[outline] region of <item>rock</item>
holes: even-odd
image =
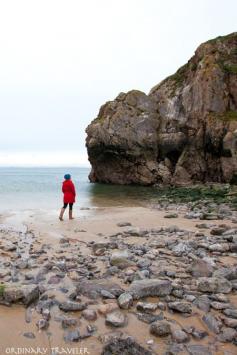
[[[24,337],[31,339],[35,339],[35,334],[31,332],[26,332],[22,334],[24,335],[22,336],[26,336]]]
[[[237,169],[236,152],[236,100],[236,75],[235,71],[236,59],[235,51],[237,34],[233,33],[226,36],[216,38],[200,45],[191,59],[174,74],[164,80],[153,88],[148,95],[137,90],[119,94],[114,101],[109,101],[101,107],[98,115],[86,129],[87,134],[86,145],[92,169],[89,176],[90,181],[119,184],[133,184],[148,185],[164,183],[177,185],[192,184],[196,182],[235,182]],[[204,219],[217,219],[218,215],[206,213]]]
[[[72,331],[67,331],[64,335],[64,339],[66,343],[68,342],[72,342],[79,341],[80,339],[80,333],[79,329],[76,329]]]
[[[196,278],[203,277],[208,277],[212,276],[213,270],[213,268],[211,264],[201,259],[196,259],[192,264],[190,268],[190,272],[192,276]]]
[[[189,341],[189,337],[184,331],[179,329],[174,329],[176,330],[172,330],[172,332],[171,332],[173,340],[177,342],[178,343],[182,343],[187,342]]]
[[[121,327],[125,326],[126,322],[127,322],[127,318],[126,317],[122,312],[118,311],[113,311],[115,312],[107,313],[105,321],[106,325],[108,325],[116,327]]]
[[[187,346],[187,350],[189,355],[213,355],[213,354],[210,349],[206,346],[205,345],[193,344],[194,345],[189,345]]]
[[[117,303],[107,303],[109,304],[100,305],[98,309],[98,312],[101,314],[105,315],[113,311],[118,309],[118,307]]]
[[[216,243],[214,244],[213,244],[209,246],[209,250],[213,252],[213,251],[216,252],[225,252],[229,251],[229,244],[227,243]]]
[[[223,312],[225,315],[231,318],[233,318],[237,319],[237,309],[225,309]]]
[[[16,284],[18,285],[10,286],[6,286],[3,291],[3,299],[8,303],[22,303],[27,306],[39,298],[39,287],[36,285],[26,285]]]
[[[76,318],[64,318],[62,319],[62,323],[61,323],[63,328],[65,329],[66,328],[77,325],[77,321],[78,322]]]
[[[84,303],[75,302],[69,301],[65,301],[67,302],[63,302],[59,304],[59,308],[65,312],[76,311],[81,311],[85,309],[86,309],[87,305]]]
[[[158,337],[166,336],[170,334],[171,334],[171,327],[169,323],[165,321],[156,321],[150,325],[150,333]]]
[[[101,355],[122,355],[120,354],[127,355],[152,355],[152,352],[147,350],[132,339],[128,337],[127,339],[113,339],[108,342],[104,347],[102,351]]]
[[[41,329],[45,329],[48,328],[49,324],[50,323],[46,320],[42,318],[43,319],[39,319],[36,324],[39,330]]]
[[[193,302],[195,306],[199,308],[200,309],[205,312],[209,312],[210,308],[211,301],[210,300],[207,295],[202,295],[200,296]]]
[[[192,248],[186,243],[181,242],[179,243],[172,248],[172,250],[175,256],[182,256],[182,254],[189,253],[192,251]]]
[[[77,293],[92,299],[96,299],[100,297],[101,295],[101,291],[104,290],[108,291],[116,297],[117,297],[122,293],[125,291],[121,288],[121,286],[113,282],[106,280],[88,280],[86,281],[81,281],[77,286]]]
[[[192,307],[190,303],[184,302],[170,302],[169,304],[168,302],[168,307],[171,309],[181,313],[190,313],[188,314],[192,313]]]
[[[118,301],[117,299],[120,308],[125,309],[130,309],[128,308],[132,307],[133,303],[133,296],[132,298],[131,294],[127,293],[123,293],[118,297]]]
[[[228,327],[235,328],[237,328],[237,319],[228,318],[224,318],[223,320],[224,324]]]
[[[230,282],[227,279],[223,278],[213,278],[215,277],[210,278],[204,277],[206,278],[200,278],[198,281],[198,290],[202,292],[215,293],[227,293],[231,292],[232,288],[232,286]]]
[[[112,254],[110,258],[110,263],[112,266],[116,266],[121,269],[124,269],[130,266],[134,265],[134,264],[130,259],[129,261],[130,256],[127,250],[122,250],[112,253]]]
[[[85,319],[89,321],[93,321],[97,319],[97,314],[95,310],[90,309],[86,309],[82,311],[82,315]]]
[[[160,314],[156,315],[148,313],[136,313],[137,318],[141,321],[145,323],[150,324],[154,322],[159,320],[163,320],[164,318],[162,311]]]
[[[158,307],[159,306],[155,303],[140,302],[139,301],[136,305],[137,310],[140,311],[149,313],[155,311]]]
[[[224,328],[221,333],[220,333],[218,337],[219,341],[224,342],[232,342],[235,338],[236,340],[237,335],[237,331],[235,329],[231,328]]]
[[[110,292],[106,290],[101,290],[101,292],[100,292],[102,297],[108,299],[115,299],[116,298],[115,295],[114,295]]]
[[[228,308],[229,308],[230,305],[227,303],[217,302],[213,301],[215,302],[211,302],[211,307],[217,310],[222,310]]]
[[[141,280],[133,281],[128,290],[128,292],[132,295],[134,299],[139,299],[144,297],[153,296],[165,296],[170,294],[172,290],[172,286],[171,282],[167,280],[151,279],[144,279],[146,280]]]
[[[166,218],[170,218],[168,219],[174,218],[178,218],[178,214],[176,213],[171,213],[167,214],[163,217]]]
[[[222,324],[215,316],[210,313],[206,313],[202,318],[202,319],[204,322],[208,327],[211,331],[217,334],[220,333],[220,330],[222,326]]]
[[[119,227],[124,227],[133,225],[129,222],[121,222],[117,223],[118,228]]]

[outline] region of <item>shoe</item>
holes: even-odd
[[[60,212],[59,219],[61,221],[63,221],[63,217],[65,210],[63,207]]]

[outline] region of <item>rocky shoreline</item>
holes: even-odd
[[[127,219],[119,217],[110,221],[115,224],[113,233],[98,233],[91,238],[85,238],[87,230],[76,227],[76,220],[70,229],[67,224],[63,234],[55,243],[44,242],[35,228],[25,226],[20,230],[5,223],[0,224],[1,241],[0,246],[0,302],[2,306],[9,307],[14,304],[21,304],[25,306],[25,322],[29,324],[32,330],[21,335],[29,346],[39,333],[47,333],[49,339],[52,326],[55,322],[62,332],[60,342],[72,346],[72,344],[94,344],[91,354],[198,354],[235,354],[237,343],[237,212],[226,204],[207,203],[199,201],[186,204],[157,204],[143,210],[143,215],[139,215],[139,227],[127,213]],[[142,218],[146,217],[147,212],[159,217],[152,227],[142,227]],[[185,221],[192,223],[192,228],[186,226]]]

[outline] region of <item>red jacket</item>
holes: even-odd
[[[73,203],[75,202],[75,198],[76,194],[75,187],[72,181],[70,180],[65,180],[62,184],[62,191],[64,195],[63,203]]]

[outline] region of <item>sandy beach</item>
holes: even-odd
[[[195,258],[189,250],[189,256],[184,250],[179,253],[165,244],[165,234],[177,246],[182,241],[198,240],[210,237],[210,230],[225,225],[227,230],[236,230],[234,218],[221,219],[208,221],[208,226],[198,226],[200,220],[196,218],[187,218],[187,207],[180,206],[175,211],[171,205],[166,208],[120,207],[100,208],[83,211],[70,222],[66,214],[63,222],[59,221],[55,212],[45,214],[41,211],[30,211],[1,215],[1,266],[1,281],[5,286],[5,290],[12,285],[39,285],[40,298],[25,306],[20,304],[22,300],[11,300],[10,305],[0,305],[0,320],[1,354],[10,353],[10,349],[39,348],[47,354],[69,353],[69,348],[76,353],[100,354],[108,339],[131,336],[137,343],[155,354],[163,354],[174,344],[179,347],[182,354],[192,353],[192,345],[208,347],[213,354],[236,354],[236,346],[220,339],[221,330],[215,332],[215,327],[202,319],[206,312],[203,307],[198,307],[194,301],[201,294],[195,286],[198,278],[192,277],[187,269]],[[133,302],[128,308],[118,305],[118,299],[108,290],[98,297],[92,297],[89,291],[73,294],[82,281],[96,282],[103,280],[109,287],[112,282],[129,293],[132,280],[143,280],[148,277],[169,280],[178,291],[184,286],[182,293],[175,292],[165,297],[144,297]],[[150,320],[142,320],[142,315],[157,315],[157,319],[164,319],[172,324],[171,336],[157,336],[150,331]],[[225,267],[236,267],[237,258],[235,253],[213,251],[215,263],[214,269]],[[70,298],[87,305],[84,308],[94,312],[76,311],[65,312],[58,307],[59,303],[67,302]],[[180,301],[193,305],[191,311],[183,312],[172,310],[166,303]],[[232,308],[237,306],[237,294],[234,290],[226,295],[224,289],[222,299]],[[125,317],[119,326],[110,324],[106,317],[115,311]],[[116,262],[111,262],[111,255],[122,250],[129,250],[131,257],[120,255]],[[212,307],[210,313],[224,321],[225,316]],[[177,329],[186,334],[188,339],[175,339]],[[75,328],[80,330],[79,341],[72,341]],[[144,308],[146,303],[159,306],[150,312]],[[191,327],[197,329],[197,334],[193,336]],[[43,324],[36,323],[43,319],[48,324]],[[236,325],[227,327],[234,332]],[[46,306],[39,307],[40,302],[45,302]],[[136,303],[144,302],[139,309]],[[147,247],[146,252],[141,252],[142,248]],[[218,292],[220,302],[222,292]],[[150,269],[150,277],[146,274]],[[138,309],[142,310],[137,316]],[[10,244],[17,247],[10,248]]]

